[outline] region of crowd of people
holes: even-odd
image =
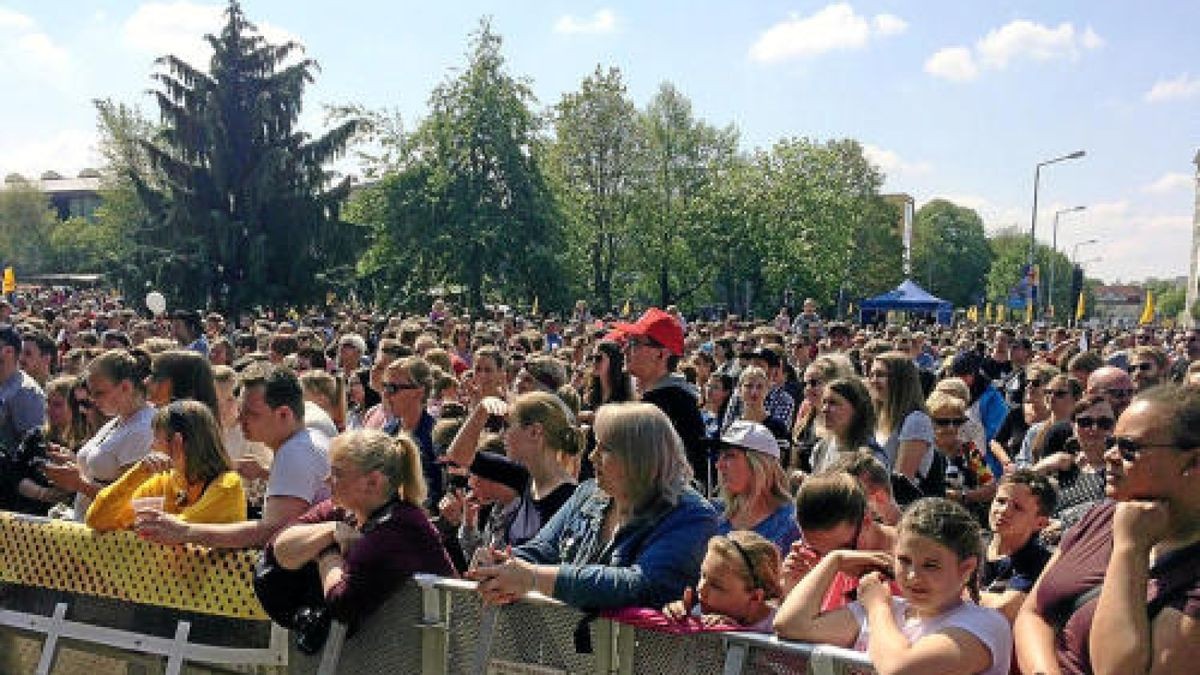
[[[265,609],[309,652],[319,650],[334,618],[358,626],[411,574],[425,573],[474,579],[484,603],[507,605],[534,591],[584,610],[674,631],[746,630],[864,650],[880,673],[1184,673],[1200,654],[1200,338],[1195,329],[1090,330],[1040,326],[901,324],[860,326],[823,319],[811,299],[793,319],[784,308],[772,321],[690,321],[672,306],[633,317],[594,316],[582,301],[568,317],[521,317],[506,309],[472,315],[438,301],[426,316],[387,316],[354,308],[230,317],[187,311],[149,317],[106,295],[27,294],[0,306],[0,508],[78,521],[98,530],[130,530],[157,544],[262,549],[254,586]]]

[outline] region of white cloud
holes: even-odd
[[[956,82],[966,82],[978,78],[979,70],[969,49],[961,46],[944,48],[934,53],[925,63],[924,70],[931,75]]]
[[[48,81],[60,86],[66,86],[64,81],[71,73],[72,60],[69,51],[55,43],[51,37],[39,29],[37,23],[30,16],[0,6],[0,75],[8,74],[36,81]]]
[[[1068,21],[1052,27],[1021,19],[1013,21],[990,32],[975,43],[973,51],[963,46],[948,47],[937,51],[925,63],[926,72],[936,77],[961,82],[976,79],[981,68],[1001,70],[1020,60],[1029,60],[1042,62],[1056,60],[1078,60],[1084,52],[1098,49],[1104,45],[1104,40],[1089,26],[1080,31]]]
[[[1182,173],[1166,173],[1150,184],[1143,186],[1142,191],[1151,194],[1164,194],[1173,192],[1179,190],[1189,190],[1195,185],[1195,180],[1192,176]]]
[[[907,23],[892,14],[880,14],[870,20],[860,15],[847,3],[829,4],[809,17],[793,14],[787,19],[768,28],[751,47],[749,55],[751,60],[762,63],[772,63],[815,56],[832,51],[861,49],[874,37],[894,35],[903,32],[907,27]]]
[[[911,162],[901,158],[899,154],[894,151],[885,149],[871,144],[864,144],[863,151],[866,158],[884,172],[889,179],[900,176],[915,176],[929,174],[932,170],[932,166],[927,162]]]
[[[587,18],[578,18],[573,15],[565,15],[557,19],[553,27],[554,33],[565,34],[604,34],[613,32],[616,27],[616,14],[610,9],[604,8],[597,11]]]
[[[1174,79],[1168,80],[1158,80],[1144,97],[1147,102],[1156,103],[1189,99],[1200,95],[1200,78],[1192,78],[1186,73]]]
[[[904,20],[894,15],[888,14],[881,14],[875,16],[872,21],[875,30],[880,36],[893,35],[902,33],[907,29],[908,25]]]
[[[98,167],[100,160],[97,150],[97,138],[95,130],[67,129],[50,136],[11,144],[0,141],[0,174],[6,175],[13,172],[20,173],[27,178],[36,178],[46,171],[53,170],[65,176],[74,176],[83,168]]]
[[[174,2],[152,2],[139,6],[125,22],[122,28],[122,39],[125,46],[153,57],[173,54],[195,67],[207,69],[212,52],[203,35],[211,33],[216,35],[224,24],[225,4],[210,5],[194,3],[187,0],[178,0]],[[301,42],[294,34],[265,22],[254,21],[261,35],[274,45],[290,41]]]
[[[12,29],[20,31],[27,31],[33,29],[35,25],[34,21],[30,16],[0,6],[0,30],[7,29]]]

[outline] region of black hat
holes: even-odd
[[[470,473],[482,478],[507,486],[519,494],[524,492],[531,476],[526,468],[506,456],[485,451],[477,453],[470,467]]]
[[[781,362],[779,355],[772,349],[765,347],[760,347],[745,354],[745,358],[752,360],[761,360],[766,362],[768,368],[778,367]]]
[[[950,370],[951,375],[957,376],[978,374],[983,364],[983,357],[974,350],[968,349],[956,354],[951,363]]]

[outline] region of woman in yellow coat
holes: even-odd
[[[127,471],[120,479],[101,490],[87,511],[86,524],[98,530],[131,529],[135,523],[134,499],[163,497],[161,510],[186,522],[205,523],[226,523],[246,520],[246,500],[240,477],[231,469],[219,428],[208,406],[194,400],[179,400],[157,410],[153,420],[154,441],[152,452]]]

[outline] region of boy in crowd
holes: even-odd
[[[1048,478],[1029,469],[1018,469],[1004,475],[1000,482],[989,512],[989,524],[993,534],[986,549],[985,562],[980,573],[981,605],[1000,610],[1012,622],[1030,590],[1040,575],[1052,553],[1039,543],[1039,533],[1047,525],[1055,507],[1056,491]]]

